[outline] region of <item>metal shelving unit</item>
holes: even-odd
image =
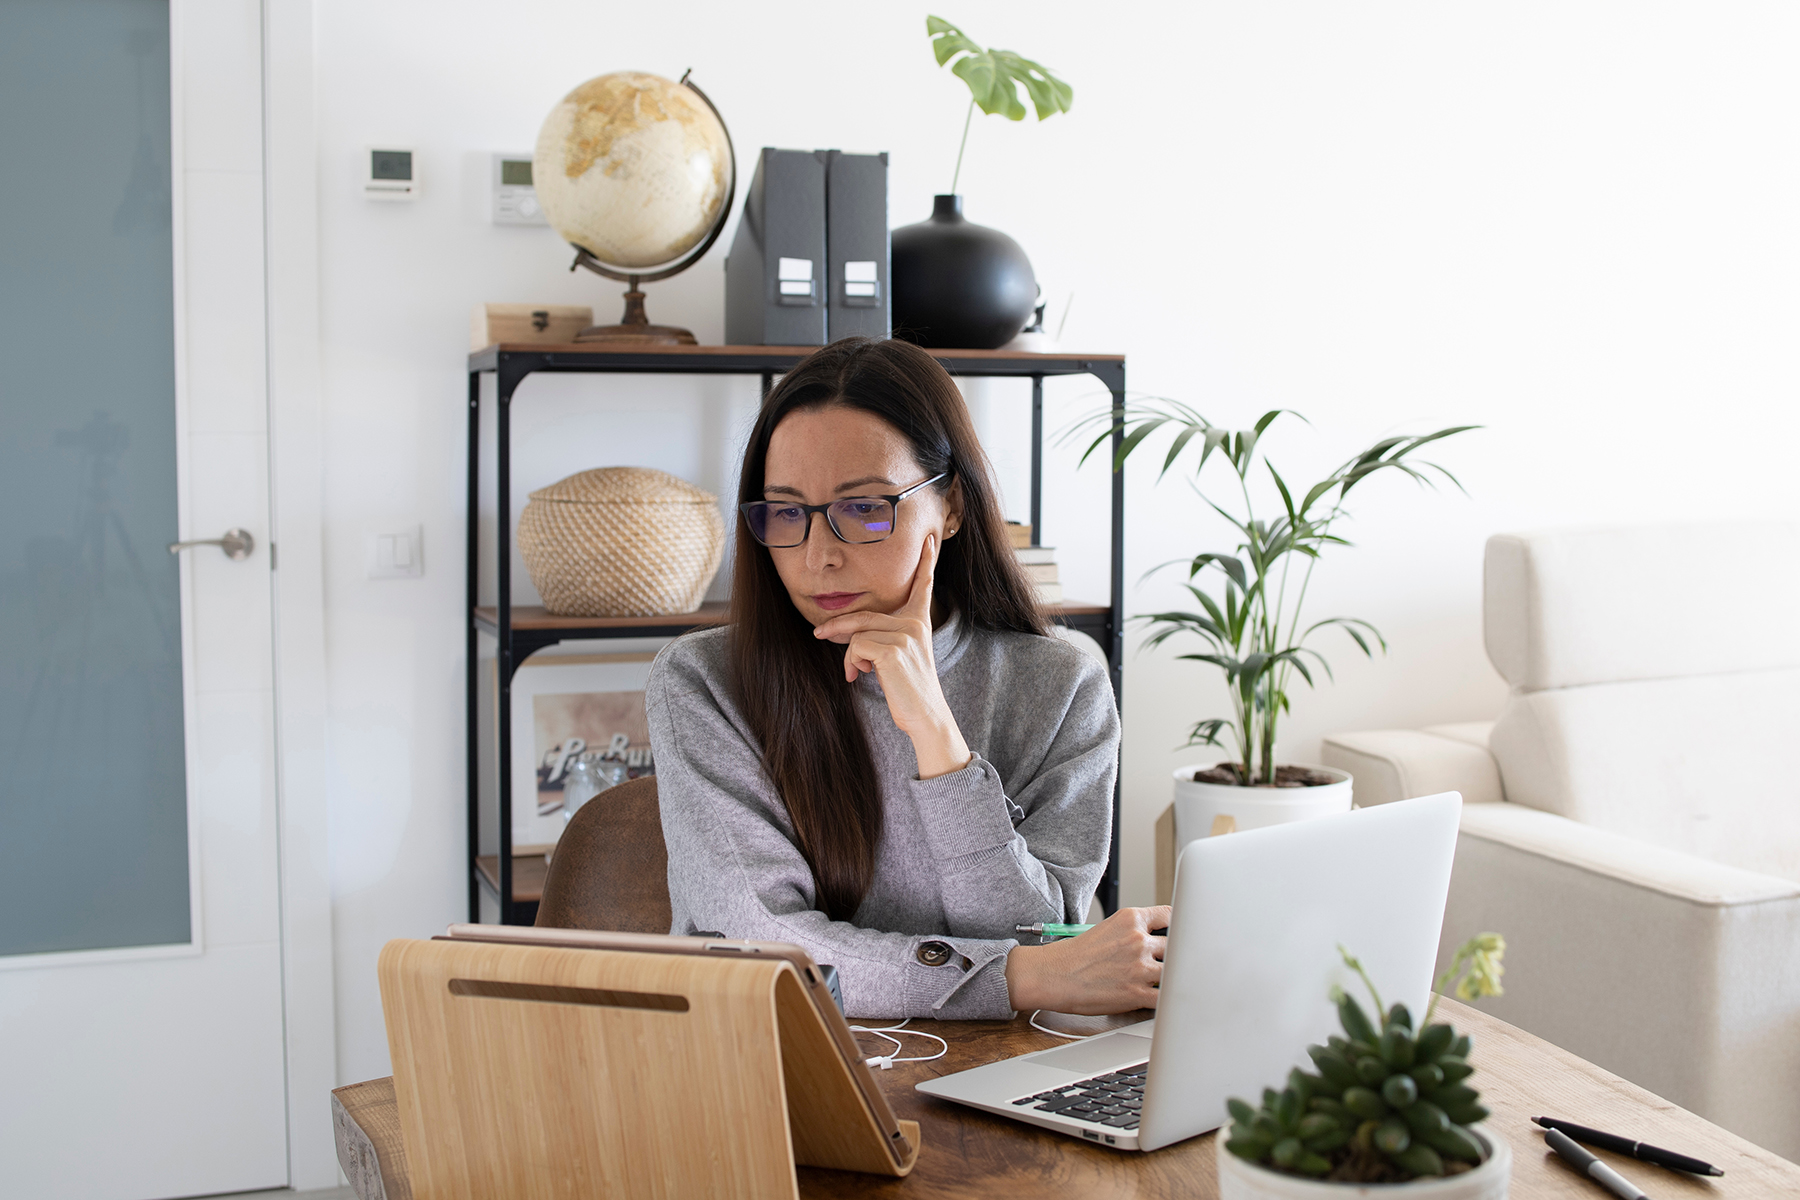
[[[510,411],[518,385],[534,373],[760,375],[765,396],[776,378],[813,352],[817,347],[714,346],[637,346],[617,348],[593,344],[502,344],[468,355],[468,454],[466,556],[466,760],[470,920],[478,920],[483,887],[497,900],[502,924],[528,923],[536,909],[515,900],[510,813],[512,784],[511,693],[513,676],[530,654],[565,640],[672,636],[724,621],[724,605],[708,605],[693,614],[653,618],[575,618],[551,616],[541,607],[514,607],[511,594]],[[1032,381],[1032,443],[1030,509],[1033,545],[1041,538],[1044,378],[1090,374],[1109,390],[1116,410],[1124,404],[1125,362],[1121,355],[1038,354],[967,350],[934,350],[929,352],[954,376],[1026,378]],[[1068,602],[1051,610],[1056,620],[1092,635],[1107,652],[1115,698],[1121,696],[1123,612],[1123,473],[1115,470],[1111,481],[1110,600],[1105,603]],[[495,639],[498,681],[495,748],[498,852],[491,881],[478,867],[480,838],[477,650],[482,634]],[[495,376],[495,600],[483,607],[478,596],[481,376]],[[1111,857],[1098,896],[1108,913],[1117,908],[1119,880],[1119,791],[1115,785]],[[1114,431],[1115,452],[1122,437]]]

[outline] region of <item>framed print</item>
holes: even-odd
[[[653,653],[538,657],[528,662],[516,672],[511,693],[512,781],[512,840],[515,848],[555,844],[565,826],[561,791],[570,765],[580,756],[622,766],[627,778],[655,773],[643,696]]]

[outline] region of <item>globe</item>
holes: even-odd
[[[735,189],[734,164],[730,138],[719,116],[696,89],[650,73],[623,71],[598,76],[578,86],[559,102],[542,124],[534,155],[532,183],[549,224],[565,239],[615,271],[635,273],[671,263],[695,249],[721,226]]]

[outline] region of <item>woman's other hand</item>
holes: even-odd
[[[925,538],[908,598],[894,613],[855,612],[827,620],[814,629],[815,637],[846,645],[844,664],[846,680],[853,683],[864,673],[875,672],[895,723],[913,742],[921,780],[964,769],[973,757],[945,700],[936,672],[932,641],[932,587],[939,542],[935,532]]]
[[[1082,935],[1037,946],[1021,946],[1009,954],[1005,972],[1012,1007],[1019,1011],[1038,1009],[1081,1015],[1104,1015],[1156,1007],[1167,937],[1150,933],[1167,928],[1171,910],[1168,905],[1140,908],[1123,908]]]

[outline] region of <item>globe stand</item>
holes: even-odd
[[[607,326],[591,326],[581,331],[575,338],[576,343],[592,343],[674,345],[696,345],[697,340],[692,332],[684,328],[649,324],[645,307],[645,295],[639,288],[639,276],[632,275],[628,277],[629,289],[624,294],[625,308],[619,324]],[[585,250],[579,250],[575,265],[588,265],[581,260],[589,256]]]

